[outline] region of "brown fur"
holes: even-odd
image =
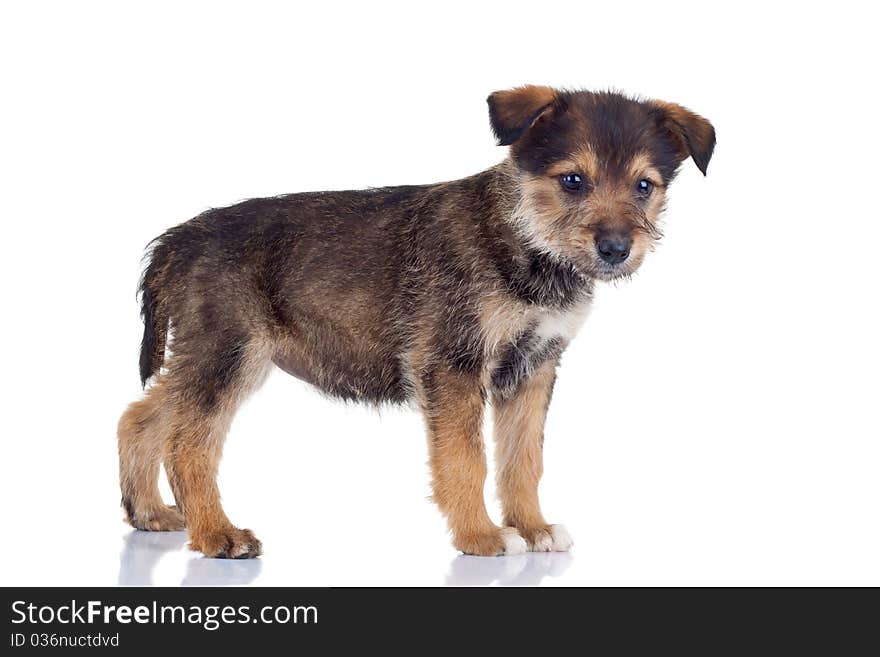
[[[495,452],[497,489],[502,506],[504,526],[516,527],[531,549],[535,548],[541,533],[548,534],[550,526],[542,516],[538,496],[538,485],[543,472],[542,454],[544,438],[544,422],[549,405],[556,376],[555,369],[558,361],[548,361],[541,366],[520,388],[513,397],[496,399],[494,403]]]
[[[250,531],[235,528],[222,510],[216,476],[225,436],[238,405],[262,382],[273,363],[333,397],[376,404],[417,401],[426,419],[434,499],[448,520],[455,546],[468,554],[495,555],[522,549],[568,549],[567,539],[543,518],[538,499],[544,421],[560,356],[587,314],[595,281],[631,276],[658,237],[665,190],[687,154],[706,170],[715,134],[708,122],[678,105],[632,100],[617,94],[557,91],[546,87],[526,87],[490,95],[490,119],[500,142],[512,144],[509,158],[497,166],[466,179],[426,186],[301,194],[254,200],[208,212],[166,232],[153,243],[141,286],[145,328],[141,356],[141,379],[152,382],[143,399],[132,404],[119,421],[120,478],[125,516],[134,527],[147,530],[189,529],[192,548],[215,557],[248,558],[261,554],[261,544]],[[481,426],[487,400],[494,404],[498,488],[504,512],[502,528],[492,522],[483,503],[486,463]],[[165,506],[156,487],[160,463],[165,466],[178,507]],[[569,173],[583,177],[584,187],[574,192],[562,185]],[[611,263],[608,239],[625,257]],[[637,189],[643,179],[654,184],[648,195]]]

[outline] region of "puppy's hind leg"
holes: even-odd
[[[164,447],[164,463],[175,498],[185,517],[191,540],[190,547],[210,557],[225,558],[254,558],[262,553],[262,546],[251,531],[234,527],[222,508],[216,478],[224,440],[230,423],[239,404],[264,380],[269,368],[274,348],[268,344],[219,335],[200,342],[205,351],[198,354],[175,356],[169,368],[169,395],[172,399],[173,414],[169,435]]]
[[[164,385],[161,380],[148,390],[144,398],[130,405],[120,419],[118,427],[118,438],[120,481],[123,508],[128,522],[137,529],[153,531],[171,531],[182,530],[186,527],[183,516],[175,507],[166,505],[161,498],[158,486],[159,469],[163,447],[167,434],[167,428]]]

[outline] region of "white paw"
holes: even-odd
[[[504,544],[504,556],[523,554],[528,551],[528,546],[525,540],[519,534],[515,528],[507,527],[502,529],[501,533]]]
[[[539,531],[536,537],[532,549],[533,552],[548,552],[553,551],[553,538],[549,531]]]
[[[570,535],[563,525],[559,524],[550,526],[550,535],[552,538],[552,551],[561,552],[567,551],[573,546],[573,541]]]
[[[535,552],[564,552],[569,550],[573,544],[572,540],[566,529],[561,525],[551,525],[546,528],[533,533],[533,541],[530,545],[530,551]]]

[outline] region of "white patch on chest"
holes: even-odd
[[[531,376],[536,368],[547,360],[556,358],[573,338],[585,320],[591,307],[592,297],[587,289],[580,298],[565,309],[538,307],[529,304],[512,302],[508,297],[489,298],[482,309],[482,325],[486,357],[486,364],[484,370],[485,386],[505,394],[515,390],[521,381]]]
[[[534,332],[538,343],[542,344],[550,340],[559,339],[563,344],[567,344],[574,338],[586,319],[592,306],[592,296],[587,296],[570,307],[563,310],[555,309],[548,309],[539,312]]]

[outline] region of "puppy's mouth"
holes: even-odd
[[[588,267],[589,272],[594,278],[604,281],[614,281],[631,277],[638,269],[643,259],[642,254],[631,254],[626,259],[615,262],[609,262],[597,252],[590,255],[589,260]]]
[[[594,275],[596,279],[606,281],[613,281],[630,277],[635,271],[633,268],[622,265],[601,265],[595,269]]]

